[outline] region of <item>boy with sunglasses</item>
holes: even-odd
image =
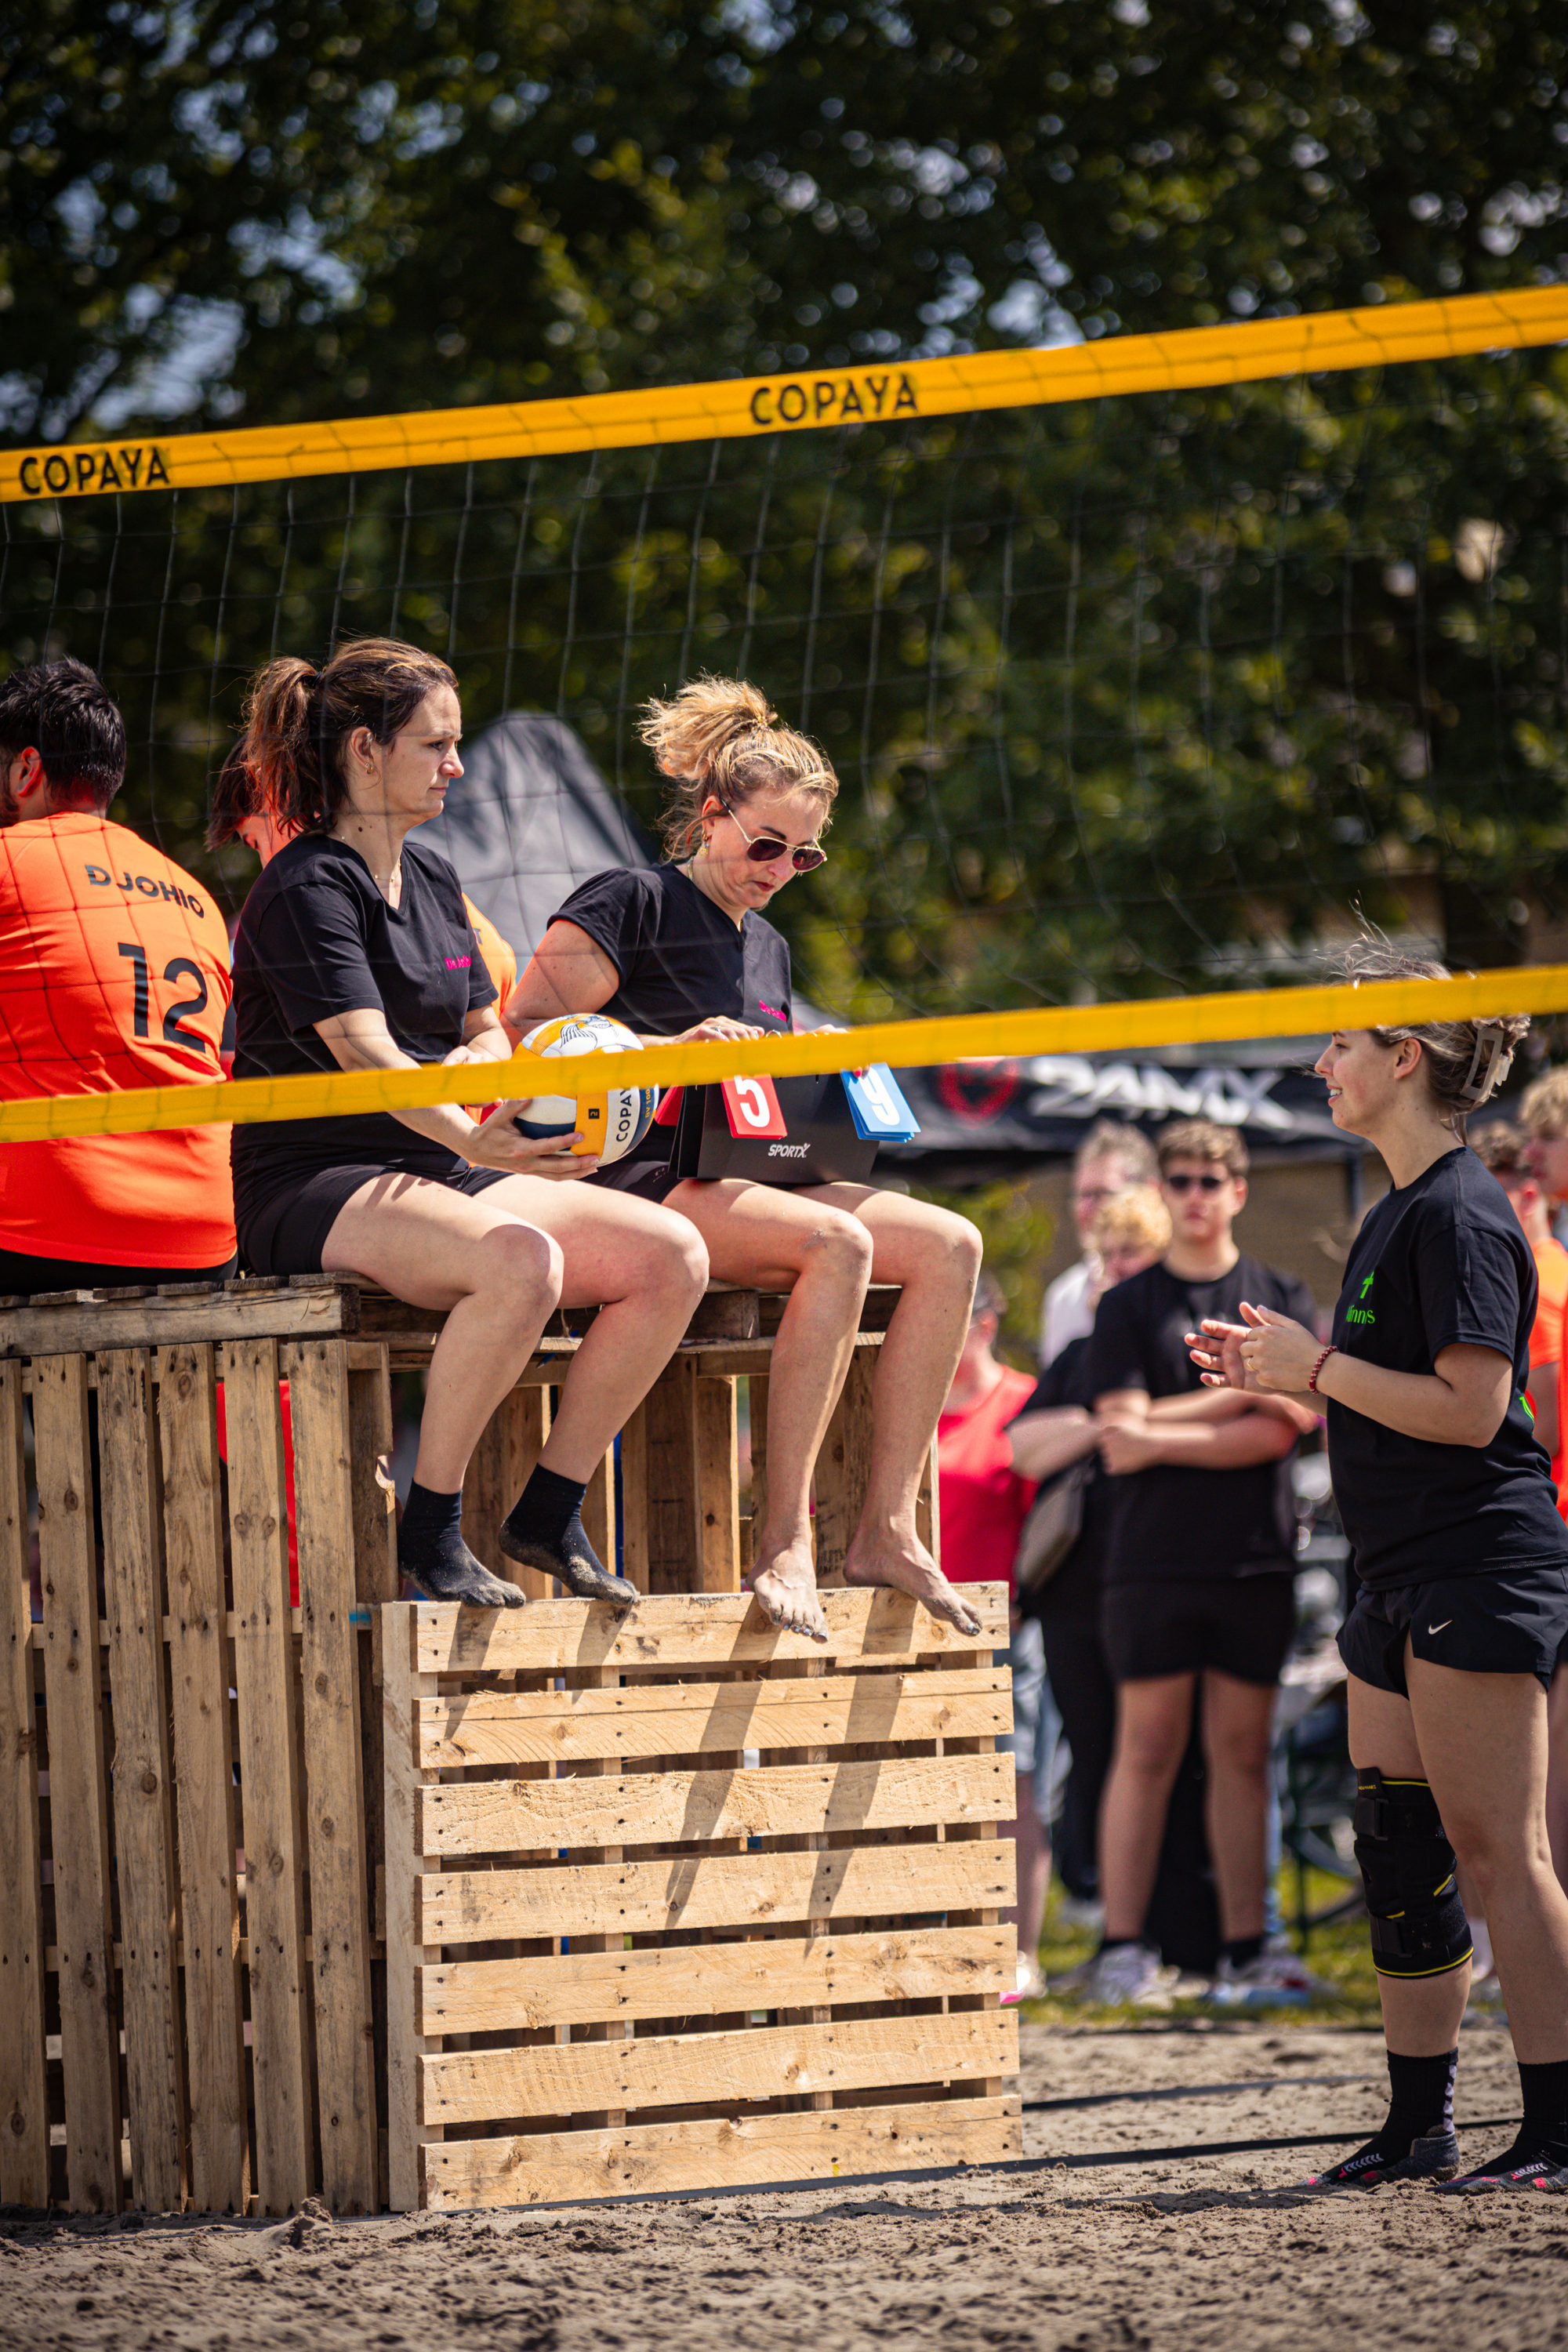
[[[1247,1199],[1247,1149],[1236,1130],[1197,1118],[1168,1126],[1156,1139],[1161,1182],[1174,1230],[1165,1258],[1108,1292],[1098,1308],[1086,1370],[1097,1416],[1108,1424],[1100,1453],[1112,1480],[1112,1514],[1104,1573],[1101,1629],[1117,1693],[1117,1744],[1101,1813],[1100,1875],[1106,1932],[1088,1991],[1101,2000],[1138,2000],[1157,1987],[1159,1958],[1142,1940],[1172,1788],[1185,1750],[1198,1690],[1208,1788],[1208,1835],[1219,1900],[1223,1948],[1216,1998],[1250,2006],[1307,1998],[1313,1981],[1296,1962],[1264,1952],[1268,1772],[1273,1696],[1294,1630],[1295,1523],[1288,1463],[1299,1434],[1314,1424],[1307,1409],[1222,1423],[1149,1413],[1152,1400],[1204,1396],[1183,1336],[1208,1317],[1230,1318],[1229,1300],[1262,1302],[1315,1329],[1318,1309],[1302,1283],[1241,1255],[1231,1229]]]

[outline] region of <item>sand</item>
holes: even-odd
[[[310,2212],[283,2223],[0,2217],[0,2345],[32,2348],[188,2346],[505,2347],[513,2352],[654,2346],[701,2352],[925,2345],[947,2352],[1247,2352],[1254,2347],[1568,2347],[1568,2199],[1528,2192],[1472,2201],[1394,2187],[1332,2200],[1293,2195],[1289,2187],[1321,2160],[1312,2148],[1171,2158],[1147,2151],[1332,2130],[1346,2149],[1379,2119],[1384,2078],[1380,2041],[1355,2029],[1218,2024],[1120,2032],[1025,2028],[1026,2148],[1040,2168],[807,2191],[338,2223]],[[1511,2116],[1517,2085],[1504,2031],[1485,2022],[1465,2032],[1460,2118]],[[1197,2094],[1055,2108],[1032,2103],[1171,2090]],[[1505,2144],[1504,2133],[1472,2133],[1472,2156]]]

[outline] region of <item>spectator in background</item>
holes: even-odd
[[[1034,1388],[1031,1379],[999,1361],[994,1350],[1005,1302],[997,1283],[984,1271],[979,1276],[965,1339],[937,1428],[942,1566],[952,1584],[1010,1581],[1021,1529],[1035,1492],[1033,1482],[1015,1472],[1006,1428]],[[1020,1622],[1015,1600],[1010,1646],[1005,1657],[1012,1671],[1015,1729],[1010,1738],[1016,1777],[1016,1813],[1006,1832],[1016,1843],[1018,1900],[1016,1913],[1018,1948],[1016,1998],[1035,1997],[1046,1990],[1037,1959],[1050,1856],[1038,1799],[1058,1726],[1045,1684],[1040,1629],[1037,1621]]]
[[[1173,1784],[1188,1741],[1194,1700],[1201,1700],[1209,1845],[1216,1880],[1223,1942],[1216,1997],[1247,2004],[1305,1998],[1313,1981],[1294,1959],[1265,1952],[1268,1766],[1274,1694],[1294,1630],[1295,1519],[1288,1465],[1297,1437],[1316,1417],[1289,1398],[1270,1401],[1286,1410],[1215,1423],[1173,1410],[1203,1391],[1183,1336],[1210,1318],[1237,1321],[1243,1297],[1316,1328],[1317,1307],[1302,1283],[1241,1255],[1231,1231],[1247,1198],[1247,1152],[1236,1130],[1200,1119],[1169,1125],[1157,1140],[1162,1189],[1174,1233],[1166,1258],[1106,1294],[1097,1312],[1087,1372],[1096,1414],[1109,1423],[1100,1447],[1115,1483],[1102,1623],[1118,1695],[1117,1745],[1102,1811],[1100,1874],[1106,1927],[1089,1988],[1093,1999],[1136,2000],[1158,1978],[1158,1956],[1142,1939]]]
[[[1098,1271],[1091,1234],[1097,1215],[1108,1201],[1132,1186],[1152,1183],[1157,1175],[1154,1149],[1140,1129],[1118,1121],[1100,1120],[1091,1129],[1074,1156],[1072,1205],[1082,1255],[1079,1262],[1047,1286],[1042,1305],[1040,1365],[1046,1369],[1071,1340],[1088,1336],[1093,1322]]]
[[[1022,1477],[1045,1483],[1088,1456],[1095,1457],[1084,1494],[1082,1528],[1077,1542],[1047,1581],[1018,1601],[1021,1611],[1039,1630],[1048,1688],[1055,1700],[1072,1759],[1063,1805],[1062,1855],[1094,1857],[1100,1802],[1113,1749],[1116,1708],[1115,1687],[1100,1629],[1101,1582],[1111,1512],[1111,1485],[1097,1458],[1102,1425],[1096,1420],[1086,1370],[1090,1339],[1087,1333],[1070,1340],[1051,1360],[1007,1433],[1014,1468]],[[1091,1315],[1104,1292],[1157,1261],[1171,1244],[1172,1220],[1157,1188],[1140,1184],[1101,1205],[1088,1235],[1097,1272],[1089,1297]],[[1045,1814],[1044,1786],[1038,1809]]]
[[[1531,1250],[1538,1277],[1538,1306],[1530,1342],[1530,1397],[1537,1434],[1549,1452],[1560,1510],[1563,1509],[1560,1378],[1563,1353],[1564,1317],[1568,1310],[1568,1252],[1551,1232],[1549,1202],[1544,1185],[1533,1170],[1529,1139],[1519,1127],[1499,1120],[1471,1138],[1471,1147],[1504,1191]]]
[[[219,913],[190,875],[107,814],[126,772],[125,732],[120,711],[95,673],[80,662],[60,658],[15,670],[0,686],[0,1099],[220,1083],[219,1046],[231,988],[227,938]],[[235,1272],[236,1251],[227,1124],[207,1123],[171,1131],[53,1139],[9,1145],[0,1159],[0,1295],[222,1278]]]
[[[1568,1517],[1568,1496],[1564,1496],[1561,1379],[1568,1311],[1568,1255],[1549,1231],[1550,1203],[1568,1194],[1568,1067],[1547,1072],[1526,1090],[1520,1106],[1526,1134],[1501,1121],[1471,1138],[1471,1147],[1504,1188],[1531,1246],[1538,1273],[1539,1300],[1530,1342],[1531,1371],[1530,1394],[1539,1436],[1550,1453],[1559,1509]],[[1553,1867],[1560,1883],[1568,1889],[1568,1658],[1561,1655],[1548,1696],[1548,1769],[1546,1813]],[[1477,1985],[1489,1990],[1496,1974],[1482,1964],[1490,1958],[1490,1937],[1479,1916],[1476,1897],[1461,1871],[1460,1883],[1473,1930],[1479,1927],[1473,1972]]]

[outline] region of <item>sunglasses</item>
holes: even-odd
[[[753,837],[749,835],[733,810],[718,793],[714,797],[747,842],[746,861],[761,864],[773,862],[787,854],[795,873],[812,872],[826,862],[827,854],[816,845],[792,846],[779,838],[768,835]]]
[[[1227,1180],[1226,1176],[1211,1173],[1197,1174],[1179,1173],[1165,1176],[1163,1181],[1166,1189],[1179,1196],[1194,1188],[1205,1193],[1215,1193],[1222,1188]]]

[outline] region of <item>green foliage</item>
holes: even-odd
[[[1049,1255],[1054,1220],[1023,1185],[1005,1181],[964,1191],[943,1191],[921,1183],[910,1183],[914,1197],[951,1209],[976,1223],[984,1240],[984,1269],[999,1285],[1006,1300],[998,1351],[1020,1369],[1033,1370],[1037,1351],[1043,1285],[1040,1272]]]
[[[458,661],[470,731],[506,707],[561,709],[647,820],[658,800],[630,725],[637,701],[700,667],[750,671],[828,747],[845,783],[826,869],[778,901],[808,992],[854,1017],[1209,986],[1290,961],[1349,905],[1398,921],[1415,875],[1436,882],[1453,951],[1489,961],[1516,953],[1521,896],[1568,892],[1565,585],[1568,368],[1541,354],[599,458],[6,509],[3,591],[11,657],[64,646],[101,665],[128,708],[134,752],[124,812],[198,866],[206,775],[232,735],[244,676],[274,648],[320,653],[338,631],[394,628]],[[1089,335],[1524,281],[1558,271],[1562,35],[1542,5],[1378,8],[1303,0],[1299,19],[1237,1],[974,7],[733,0],[705,14],[669,0],[434,0],[100,6],[44,0],[0,33],[0,151],[16,230],[0,262],[11,371],[0,382],[13,437],[69,436],[177,397],[249,424],[863,361],[1036,338],[1056,303]],[[237,346],[193,374],[196,330]]]

